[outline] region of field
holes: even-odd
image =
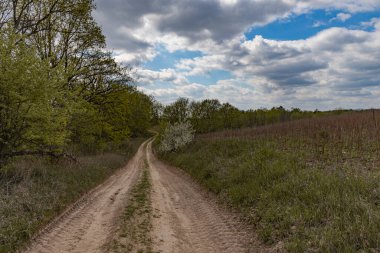
[[[166,161],[185,170],[199,182],[218,195],[220,199],[242,212],[246,219],[256,230],[261,241],[269,247],[281,248],[290,252],[363,252],[380,251],[380,110],[368,110],[359,112],[349,112],[341,115],[307,119],[259,127],[198,135],[194,143],[176,152],[159,155]]]
[[[77,164],[67,160],[53,161],[39,157],[25,157],[14,161],[10,164],[0,170],[0,252],[13,252],[28,241],[35,233],[65,209],[70,204],[79,198],[85,193],[103,181],[112,174],[119,168],[124,165],[129,158],[133,156],[143,139],[135,139],[129,143],[124,152],[79,156]]]

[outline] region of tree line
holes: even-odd
[[[145,135],[151,125],[181,122],[190,122],[197,133],[202,133],[226,129],[258,126],[324,114],[316,111],[302,111],[296,108],[289,110],[279,107],[270,109],[240,110],[228,103],[222,103],[214,99],[208,99],[201,101],[191,101],[185,98],[181,98],[166,107],[139,91],[134,86],[130,68],[118,64],[106,48],[105,38],[100,27],[91,15],[95,7],[93,0],[0,0],[0,162],[12,157],[27,154],[47,154],[58,156],[69,149],[89,152],[102,151],[121,146],[131,137]]]
[[[5,0],[0,3],[0,161],[19,155],[33,153],[61,154],[68,146],[88,149],[88,151],[104,150],[112,146],[120,145],[130,137],[146,134],[151,122],[153,102],[152,98],[138,91],[133,85],[130,68],[119,65],[105,48],[105,38],[99,26],[92,17],[92,12],[95,8],[93,0]]]
[[[174,102],[166,106],[155,106],[155,117],[160,119],[161,124],[165,127],[167,123],[172,124],[183,122],[190,122],[197,133],[204,133],[228,129],[234,129],[246,127],[254,127],[271,124],[300,119],[332,114],[339,114],[343,112],[343,110],[338,110],[322,112],[317,110],[313,111],[306,111],[298,108],[286,109],[281,106],[268,109],[263,108],[254,110],[241,110],[228,103],[222,103],[216,99],[207,99],[200,101],[192,101],[186,98],[179,98]]]

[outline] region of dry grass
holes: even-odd
[[[134,154],[142,140],[140,139],[130,143],[129,147],[124,154],[107,153],[103,154],[79,157],[79,163],[75,163],[65,160],[53,160],[37,157],[26,157],[15,160],[0,171],[0,252],[13,252],[23,245],[43,226],[65,209],[68,205],[76,200],[87,191],[94,187],[113,173],[115,169],[120,168]]]
[[[341,115],[301,120],[248,129],[220,132],[200,135],[194,143],[175,153],[162,154],[162,158],[186,170],[201,183],[220,196],[222,200],[227,202],[239,209],[253,225],[263,242],[270,245],[283,245],[284,249],[290,252],[380,252],[380,110],[345,113]]]
[[[337,116],[330,116],[307,119],[252,128],[247,128],[239,130],[232,130],[200,135],[198,139],[205,140],[217,140],[231,138],[246,139],[261,139],[271,141],[276,141],[277,145],[285,152],[290,151],[305,152],[310,163],[329,160],[334,162],[361,163],[366,169],[377,168],[380,164],[380,110],[365,110],[367,111],[345,113]]]

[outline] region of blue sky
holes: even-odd
[[[256,35],[260,35],[268,39],[279,40],[293,40],[306,39],[328,28],[335,27],[344,27],[350,29],[361,29],[371,31],[374,27],[362,27],[360,23],[369,21],[373,18],[380,17],[380,12],[378,11],[351,14],[340,10],[328,10],[321,9],[317,10],[314,10],[309,13],[298,15],[292,15],[287,18],[278,20],[264,26],[252,27],[249,31],[245,33],[246,38],[250,40]],[[351,15],[348,19],[344,21],[337,19],[335,19],[339,13]]]
[[[166,105],[181,96],[196,100],[208,98],[217,98],[223,102],[229,102],[243,109],[275,106],[298,107],[306,109],[363,108],[377,107],[380,100],[380,21],[380,2],[376,0],[353,1],[301,0],[210,0],[206,1],[198,0],[147,0],[135,1],[113,0],[98,0],[95,16],[103,28],[109,49],[114,51],[117,60],[124,64],[134,67],[133,75],[140,90],[152,95]]]
[[[160,46],[157,50],[157,54],[154,58],[147,61],[143,62],[143,67],[149,69],[154,70],[158,70],[170,68],[174,67],[177,62],[181,59],[191,59],[202,56],[202,52],[198,51],[179,50],[172,52],[167,51],[164,46]]]

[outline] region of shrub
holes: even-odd
[[[169,152],[177,150],[184,146],[193,141],[194,137],[194,132],[192,125],[188,122],[179,122],[172,125],[173,124],[168,124],[166,128],[165,129],[163,136],[161,137],[160,150],[163,152]]]

